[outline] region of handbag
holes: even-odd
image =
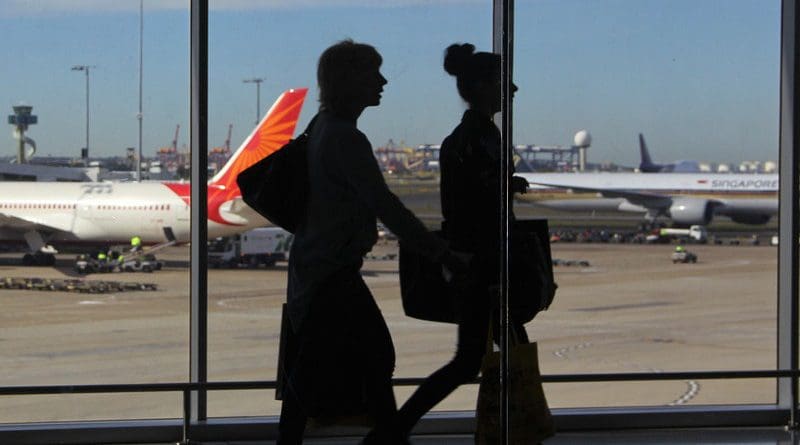
[[[399,253],[398,264],[400,276],[401,299],[404,312],[407,316],[421,320],[451,323],[457,323],[455,301],[456,296],[451,286],[446,282],[442,272],[442,265],[408,248],[402,239],[399,243]],[[432,231],[436,236],[443,237],[442,231]]]
[[[537,343],[518,343],[516,337],[512,335],[512,344],[509,349],[509,386],[508,390],[509,404],[509,430],[507,438],[509,444],[529,445],[538,443],[555,434],[555,425],[543,390],[538,361],[538,350]],[[494,445],[501,442],[500,402],[501,362],[501,352],[492,350],[492,329],[487,340],[487,353],[482,360],[481,375],[476,410],[476,422],[475,443],[479,445]]]
[[[515,220],[512,229],[512,242],[510,252],[510,315],[513,320],[520,323],[528,323],[540,312],[548,309],[554,298],[557,287],[554,278],[548,223],[546,219]]]
[[[244,202],[272,223],[294,234],[305,215],[308,190],[307,149],[309,134],[316,119],[315,115],[304,132],[261,160],[241,172],[237,177],[237,184]]]
[[[554,279],[547,220],[543,219],[515,221],[512,228],[512,237],[510,257],[510,315],[515,322],[524,323],[531,321],[539,312],[548,308],[553,301],[557,286]],[[401,297],[404,312],[407,316],[421,320],[450,323],[457,323],[456,304],[457,295],[453,285],[444,280],[441,264],[431,260],[409,248],[400,239],[399,248],[399,265]],[[442,231],[434,231],[437,236],[443,237]]]

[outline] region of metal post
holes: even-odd
[[[208,142],[207,121],[208,115],[208,0],[191,0],[190,58],[191,82],[190,88],[191,94],[190,140],[191,158],[191,237],[190,341],[190,382],[207,382],[207,333],[208,329],[207,298],[207,218]],[[207,417],[206,390],[198,390],[191,393],[192,421],[204,421]]]
[[[244,79],[242,83],[255,83],[257,90],[257,97],[256,116],[255,125],[258,126],[260,119],[260,84],[265,80],[262,78],[252,78],[250,79]]]
[[[91,68],[96,67],[92,65],[76,65],[71,68],[71,70],[76,71],[84,71],[85,75],[86,93],[85,91],[86,101],[86,143],[85,148],[86,152],[86,159],[83,160],[85,165],[88,161],[89,153],[89,149],[90,119],[89,121],[90,114],[89,103],[90,105],[89,78],[89,73]]]
[[[88,162],[89,154],[89,135],[90,121],[89,117],[90,115],[89,110],[89,106],[90,102],[89,99],[90,95],[89,90],[89,74],[90,68],[87,66],[85,69],[86,93],[86,145],[85,143],[86,151],[86,157],[85,162]]]
[[[797,38],[800,27],[800,13],[796,0],[783,0],[782,5],[780,134],[779,241],[778,300],[778,368],[797,371],[799,358],[798,343],[799,328],[798,311],[798,289],[799,284],[798,263],[800,259],[800,197],[800,170],[797,163],[800,158],[800,126],[797,122],[800,112],[800,87],[797,76],[800,69],[800,56]],[[799,428],[798,407],[798,378],[794,377],[778,379],[778,404],[791,410],[788,428],[793,430]]]
[[[494,0],[494,28],[493,32],[494,52],[499,53],[501,57],[501,141],[500,164],[500,216],[501,229],[500,238],[502,242],[499,274],[501,286],[500,309],[501,341],[501,391],[500,398],[501,444],[507,444],[510,435],[509,384],[510,345],[509,338],[510,321],[509,306],[509,252],[511,228],[510,224],[511,202],[510,178],[511,172],[509,168],[513,147],[512,142],[512,103],[513,85],[512,81],[513,67],[513,0]]]
[[[136,178],[140,183],[142,179],[141,165],[142,161],[143,121],[143,37],[143,0],[140,0],[139,55],[139,61],[138,110],[137,118],[138,120],[138,155],[136,161]]]

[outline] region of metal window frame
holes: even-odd
[[[798,31],[800,23],[800,13],[797,0],[782,0],[781,11],[781,47],[779,165],[780,170],[779,229],[778,310],[778,327],[777,368],[798,370],[798,364],[798,250],[800,207],[798,193],[800,189],[800,178],[798,172],[800,129],[796,119],[800,117],[800,103],[797,73],[799,60],[798,55]],[[791,411],[790,427],[796,429],[798,425],[797,413],[798,397],[798,379],[779,379],[777,405]]]
[[[778,278],[777,349],[777,369],[785,370],[777,380],[777,402],[769,405],[728,405],[673,407],[637,407],[558,409],[553,411],[560,430],[600,430],[607,429],[749,426],[772,426],[787,425],[792,431],[798,427],[798,262],[800,258],[800,199],[800,175],[798,171],[800,128],[794,116],[800,116],[797,77],[799,63],[797,42],[800,17],[797,0],[782,0],[781,11],[780,196],[780,234]],[[184,407],[188,419],[186,423],[179,419],[126,421],[120,420],[10,424],[0,425],[0,442],[26,444],[180,441],[187,426],[194,440],[249,440],[275,436],[277,417],[207,418],[206,394],[207,372],[207,268],[205,240],[207,236],[207,188],[196,186],[207,183],[208,39],[208,0],[190,0],[191,111],[190,136],[192,175],[191,212],[190,379],[191,389],[179,388],[190,402]],[[511,83],[513,39],[513,0],[492,0],[495,50],[504,55],[503,73],[504,109],[502,126],[504,136],[512,134],[510,88]],[[414,431],[425,433],[468,433],[474,429],[474,412],[434,412],[424,418]],[[598,376],[546,376],[546,381],[556,382],[582,378],[586,381],[598,381]],[[347,428],[334,428],[325,433],[334,436],[351,434]],[[53,388],[51,393],[68,392],[68,388]]]
[[[208,306],[207,301],[207,221],[208,207],[207,203],[208,161],[207,127],[208,117],[208,0],[190,0],[190,62],[191,80],[190,84],[191,108],[190,117],[191,181],[191,189],[190,306],[190,383],[207,383]],[[205,391],[193,391],[190,399],[192,424],[205,421],[207,417],[207,399]]]

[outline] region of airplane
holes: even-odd
[[[717,216],[725,216],[738,223],[753,225],[766,224],[778,211],[778,174],[667,173],[655,174],[601,172],[597,173],[520,173],[531,185],[527,194],[515,195],[518,200],[547,208],[568,211],[612,211],[642,213],[651,224],[659,217],[666,217],[678,226],[707,225]]]
[[[639,171],[645,173],[667,172],[682,173],[696,173],[701,171],[698,161],[688,160],[681,160],[666,164],[654,164],[648,150],[643,134],[639,132],[639,140],[641,161],[639,167]]]
[[[190,183],[184,182],[0,182],[0,243],[26,243],[29,249],[23,258],[23,265],[51,265],[55,263],[55,245],[78,244],[107,246],[129,242],[132,236],[139,235],[143,245],[154,245],[173,242],[186,243],[190,238]],[[308,88],[297,88],[283,92],[256,127],[218,173],[208,181],[208,239],[237,234],[269,223],[243,202],[235,178],[243,170],[284,145],[292,137]]]

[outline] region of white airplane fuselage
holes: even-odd
[[[132,236],[138,236],[144,244],[184,243],[190,241],[190,184],[185,182],[102,182],[98,183],[66,182],[0,182],[0,242],[26,243],[31,253],[48,253],[47,244],[56,247],[60,244],[98,244],[107,245],[130,242]],[[307,92],[306,88],[288,90],[281,94],[260,122],[217,174],[207,183],[207,211],[208,236],[212,238],[236,234],[267,224],[266,220],[243,202],[237,182],[238,174],[283,146],[292,136]]]
[[[748,224],[764,224],[778,213],[778,174],[661,173],[657,174],[635,173],[604,173],[531,173],[521,174],[531,185],[528,193],[518,199],[553,209],[572,211],[614,211],[644,213],[654,216],[664,215],[680,224],[708,224],[715,215],[727,216],[736,221]]]
[[[23,225],[15,224],[15,220],[43,223],[53,230],[40,230],[48,243],[68,242],[107,243],[128,242],[133,234],[140,236],[147,244],[151,244],[167,241],[163,230],[167,227],[171,229],[178,243],[188,242],[190,238],[190,187],[188,183],[145,182],[141,183],[45,183],[41,182],[19,183],[0,183],[0,211],[5,221],[0,228],[0,242],[18,242],[27,230]],[[267,221],[252,211],[241,214],[231,214],[225,210],[238,201],[215,202],[213,198],[209,200],[208,234],[210,238],[229,235],[265,225]]]

